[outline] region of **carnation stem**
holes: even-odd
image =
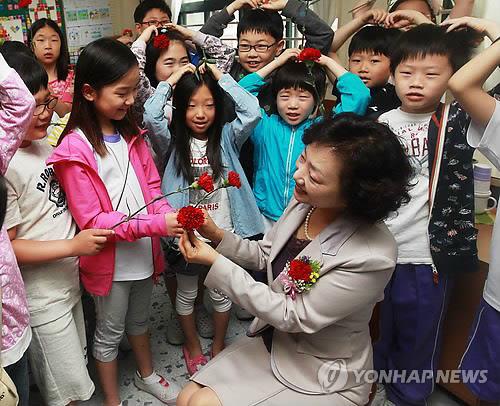
[[[180,193],[190,189],[191,185],[190,186],[170,192],[166,194],[160,195],[156,197],[148,203],[141,207],[133,213],[125,217],[119,222],[112,226],[111,229],[114,229],[120,225],[131,220],[144,209],[151,205],[152,204],[162,199],[177,193]]]

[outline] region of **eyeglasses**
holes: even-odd
[[[140,23],[142,25],[153,26],[153,25],[158,27],[165,26],[165,25],[170,23],[172,21],[168,20],[160,20],[162,21],[156,20],[150,20],[148,21],[144,21]]]
[[[275,43],[269,45],[261,44],[254,45],[246,44],[238,44],[238,51],[246,53],[246,52],[250,52],[251,49],[253,49],[258,53],[263,53],[267,52],[270,48],[276,45],[276,41]]]
[[[47,101],[47,102],[36,105],[33,115],[34,116],[38,116],[42,114],[47,110],[45,109],[52,110],[56,107],[58,100],[57,96],[52,98]]]

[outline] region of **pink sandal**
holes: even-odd
[[[206,357],[202,354],[196,357],[190,359],[189,352],[184,345],[182,348],[185,361],[188,372],[191,377],[193,375],[200,370],[203,365],[207,364],[208,361]]]

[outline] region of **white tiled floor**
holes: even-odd
[[[167,343],[165,339],[166,329],[166,322],[170,316],[171,305],[166,295],[164,285],[157,285],[154,290],[152,304],[153,309],[151,318],[152,336],[151,342],[156,370],[169,380],[171,379],[183,386],[187,381],[187,374],[182,356],[181,347],[173,346]],[[163,404],[147,393],[138,390],[133,383],[133,375],[135,371],[133,356],[131,353],[120,354],[120,376],[121,394],[124,406],[159,406]],[[228,343],[245,334],[245,330],[248,323],[239,321],[232,315],[227,336]],[[430,397],[429,406],[457,406],[462,405],[443,392],[439,390]],[[80,404],[86,406],[100,406],[102,401],[102,395],[98,386],[98,382],[92,362],[90,368],[92,377],[97,387],[96,392],[90,400]],[[209,352],[210,340],[201,339],[203,349],[207,355]],[[30,404],[38,406],[42,405],[35,393]]]

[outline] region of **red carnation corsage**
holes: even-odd
[[[198,229],[202,226],[205,220],[204,214],[202,209],[192,206],[185,206],[179,210],[177,216],[177,220],[185,230],[190,231]]]
[[[320,262],[313,260],[306,256],[301,257],[287,262],[283,271],[279,274],[278,279],[283,285],[283,289],[286,294],[291,296],[292,300],[295,300],[297,294],[301,294],[309,291],[320,277],[319,273],[321,268]]]
[[[197,190],[202,189],[206,192],[209,193],[214,191],[214,187],[213,178],[207,173],[209,172],[205,172],[200,175],[200,176],[197,181],[196,181],[190,186],[194,189]]]
[[[302,50],[298,56],[298,60],[302,62],[309,61],[316,62],[320,59],[321,55],[321,53],[318,49],[312,48],[306,48]]]
[[[156,36],[155,36],[153,40],[153,46],[156,48],[161,49],[165,49],[169,47],[170,41],[167,35],[163,34],[161,34]]]

